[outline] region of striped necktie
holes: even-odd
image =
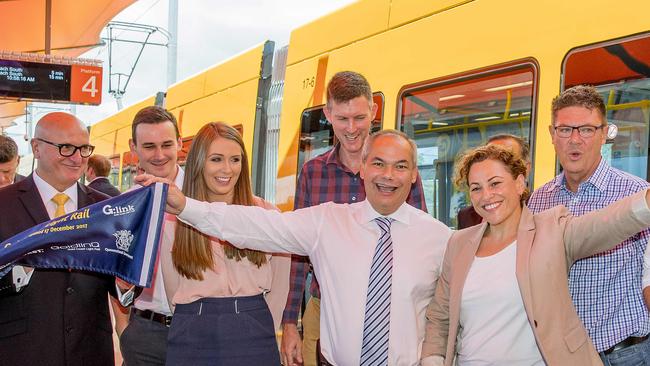
[[[393,253],[390,229],[393,219],[385,217],[379,217],[374,220],[382,231],[373,258],[370,271],[366,304],[360,366],[385,366],[388,362],[388,356],[390,325],[390,313]]]
[[[66,213],[64,205],[69,200],[69,196],[63,193],[57,193],[51,200],[56,204],[56,208],[54,216],[54,218],[64,215]]]

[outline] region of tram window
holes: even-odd
[[[111,184],[116,187],[119,187],[119,176],[120,158],[120,154],[116,154],[109,157],[109,160],[111,164],[111,168],[110,171],[108,178]]]
[[[185,167],[186,162],[187,158],[187,155],[189,152],[194,136],[190,136],[192,137],[187,137],[182,139],[182,145],[181,150],[179,150],[177,157],[177,162],[179,166],[184,167]]]
[[[122,192],[126,191],[134,185],[134,179],[138,172],[138,158],[136,154],[130,151],[128,151],[123,154],[122,163],[122,180],[120,186]]]
[[[305,162],[329,150],[335,143],[335,138],[331,124],[327,120],[323,111],[324,106],[320,106],[303,111],[301,119],[301,130],[299,148],[297,172],[299,173],[304,163]],[[371,133],[380,130],[383,117],[383,93],[373,93],[373,101],[378,105],[377,114],[371,124]]]
[[[602,146],[602,155],[614,167],[647,180],[650,178],[648,166],[650,123],[650,34],[646,34],[575,49],[568,53],[563,64],[563,90],[579,84],[587,84],[594,85],[604,100],[607,108],[607,121],[618,126],[618,136]]]
[[[466,194],[457,191],[453,184],[453,175],[457,157],[467,149],[485,144],[490,136],[504,133],[519,136],[530,143],[531,135],[531,117],[536,76],[536,66],[526,63],[498,70],[492,70],[405,88],[400,95],[400,115],[399,128],[414,139],[418,147],[418,166],[422,181],[428,210],[433,216],[451,227],[457,227],[457,214],[460,209],[470,204]]]

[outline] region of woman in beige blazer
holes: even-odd
[[[435,294],[427,310],[426,332],[422,350],[422,365],[452,365],[455,359],[458,365],[484,364],[505,365],[603,365],[572,304],[568,286],[568,269],[576,260],[605,251],[650,225],[649,194],[643,191],[600,210],[575,218],[562,205],[536,215],[531,214],[523,203],[528,195],[524,180],[525,165],[508,151],[496,146],[485,146],[473,150],[464,156],[458,165],[455,180],[460,187],[467,188],[474,208],[485,219],[482,224],[455,232],[449,242]]]

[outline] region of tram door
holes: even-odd
[[[417,142],[418,150],[418,166],[423,184],[428,210],[434,217],[451,227],[457,227],[457,214],[460,209],[470,204],[467,195],[456,188],[453,183],[453,175],[458,157],[466,150],[485,144],[489,137],[499,134],[509,134],[518,136],[530,143],[531,137],[531,118],[536,76],[536,66],[530,63],[524,63],[503,68],[407,88],[401,93],[400,118],[400,128]]]
[[[609,124],[615,124],[618,128],[618,135],[602,146],[602,156],[614,167],[647,180],[650,178],[648,159],[649,149],[648,142],[650,127],[650,33],[578,48],[568,53],[563,63],[563,90],[579,84],[589,84],[595,86],[605,102],[607,109],[607,119]]]

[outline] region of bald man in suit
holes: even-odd
[[[0,362],[4,365],[45,365],[52,366],[87,365],[114,366],[111,323],[109,315],[107,294],[115,295],[115,283],[113,277],[83,271],[38,269],[17,266],[0,280]],[[83,174],[88,158],[94,149],[89,144],[89,134],[82,122],[70,114],[59,112],[46,114],[38,121],[31,144],[38,165],[34,173],[20,182],[0,190],[0,202],[4,203],[0,214],[0,242],[10,237],[38,224],[102,200],[109,197],[76,182]]]

